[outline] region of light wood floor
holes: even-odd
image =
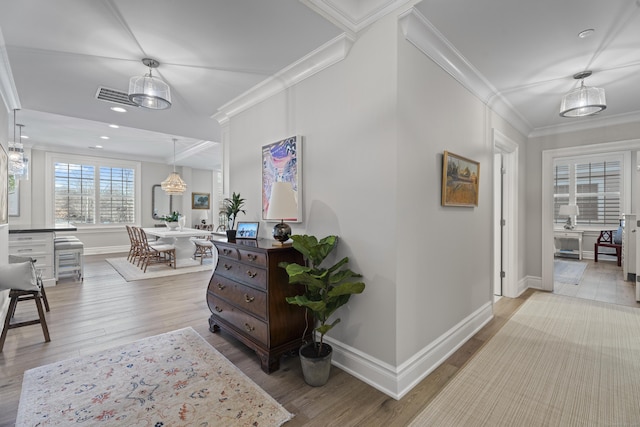
[[[496,333],[514,312],[535,291],[528,291],[518,299],[501,298],[495,305],[495,318],[399,402],[333,366],[329,384],[318,388],[307,386],[303,381],[298,358],[294,356],[283,357],[280,370],[268,375],[261,371],[257,355],[225,333],[211,334],[207,321],[210,313],[205,301],[205,292],[211,272],[204,272],[127,283],[101,256],[87,256],[85,260],[85,283],[63,282],[46,290],[52,308],[47,318],[52,341],[44,344],[40,325],[10,330],[0,360],[0,426],[14,425],[20,395],[23,372],[34,367],[124,344],[146,337],[190,326],[285,407],[296,416],[285,426],[406,426],[479,348]],[[24,319],[35,313],[32,302],[21,302],[15,317]]]
[[[554,293],[579,298],[594,300],[640,308],[640,303],[637,302],[635,296],[635,282],[623,280],[623,272],[622,267],[618,267],[615,257],[603,257],[596,263],[592,260],[584,260],[580,261],[563,258],[565,261],[583,262],[587,264],[586,270],[578,284],[567,284],[554,281]]]

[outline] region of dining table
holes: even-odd
[[[205,238],[211,235],[211,231],[189,228],[181,228],[171,229],[167,227],[157,227],[153,228],[143,228],[144,232],[149,236],[153,236],[158,240],[164,243],[174,245],[176,252],[176,268],[179,268],[200,265],[200,261],[194,260],[195,245],[191,239],[200,237]],[[212,250],[212,264],[215,266],[217,262],[217,252]]]

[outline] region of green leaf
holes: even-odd
[[[342,295],[349,295],[362,293],[365,287],[365,284],[361,282],[351,283],[353,282],[345,282],[331,289],[328,293],[328,297],[336,297]]]

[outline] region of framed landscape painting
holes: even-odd
[[[271,189],[274,182],[289,182],[292,186],[296,203],[297,213],[296,217],[281,219],[289,222],[298,223],[302,221],[302,151],[301,136],[294,136],[266,145],[262,147],[262,219],[266,221],[279,221],[281,220],[268,219],[267,216],[271,194]]]
[[[192,209],[209,209],[210,207],[210,193],[192,193]]]
[[[443,159],[442,184],[442,206],[458,206],[469,207],[478,206],[480,167],[480,163],[452,153],[444,150]]]

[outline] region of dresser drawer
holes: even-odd
[[[264,268],[267,264],[267,258],[265,253],[255,252],[248,250],[239,249],[239,259],[245,263],[257,265]]]
[[[266,270],[257,266],[246,265],[229,259],[220,259],[217,266],[216,271],[225,276],[242,282],[251,286],[257,287],[261,289],[266,289],[267,277]]]
[[[240,308],[266,320],[267,314],[266,293],[262,291],[233,281],[217,274],[214,274],[209,287],[209,291],[215,295],[220,297]]]
[[[218,252],[219,257],[234,259],[236,260],[239,259],[239,255],[237,250],[236,249],[227,247],[222,245],[218,246],[216,245]]]
[[[244,334],[261,343],[267,345],[268,343],[268,328],[266,323],[239,309],[219,298],[213,295],[209,294],[209,306],[214,308],[212,310],[213,315],[218,317],[233,325],[238,329],[244,332]]]

